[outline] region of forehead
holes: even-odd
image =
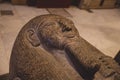
[[[68,18],[62,17],[62,16],[51,16],[51,15],[50,16],[47,16],[45,15],[45,16],[41,16],[35,19],[35,21],[34,22],[39,25],[38,26],[39,28],[44,28],[48,26],[56,25],[57,28],[58,26],[69,26],[69,27],[74,28],[74,23],[70,19],[67,19]],[[54,28],[55,26],[53,26]],[[58,24],[56,25],[56,24]],[[57,26],[57,25],[59,25]]]
[[[71,25],[75,24],[70,20],[66,18],[62,17],[51,17],[53,18],[49,18],[45,20],[45,23],[54,23],[52,22],[57,23],[61,23],[65,25],[69,25],[73,24]]]

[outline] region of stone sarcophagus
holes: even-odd
[[[27,23],[21,30],[18,35],[14,44],[11,56],[10,63],[10,75],[9,80],[120,80],[120,67],[116,61],[112,58],[108,56],[105,55],[85,40],[80,36],[72,21],[61,16],[48,14],[46,15],[42,15],[34,18]]]

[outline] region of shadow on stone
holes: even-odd
[[[114,58],[116,62],[120,65],[120,50],[115,57],[116,58]]]
[[[6,74],[0,75],[0,80],[9,80],[9,74],[7,72]]]

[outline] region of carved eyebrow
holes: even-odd
[[[47,23],[43,26],[48,26],[55,25],[55,22],[50,22],[48,23]]]
[[[64,24],[66,23],[64,23],[60,21],[58,22],[60,26],[61,27],[67,26]]]
[[[45,20],[44,20],[40,22],[38,26],[38,30],[39,28],[41,30],[43,27],[48,26],[55,24],[55,22],[50,22],[49,20],[49,22]]]

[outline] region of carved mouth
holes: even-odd
[[[64,35],[64,37],[70,38],[74,38],[76,36],[72,34],[68,34],[70,35]]]
[[[72,40],[76,37],[74,36],[73,36],[69,38],[72,38],[67,41],[64,41],[64,49],[69,47],[74,44],[76,44],[78,43],[74,40]]]

